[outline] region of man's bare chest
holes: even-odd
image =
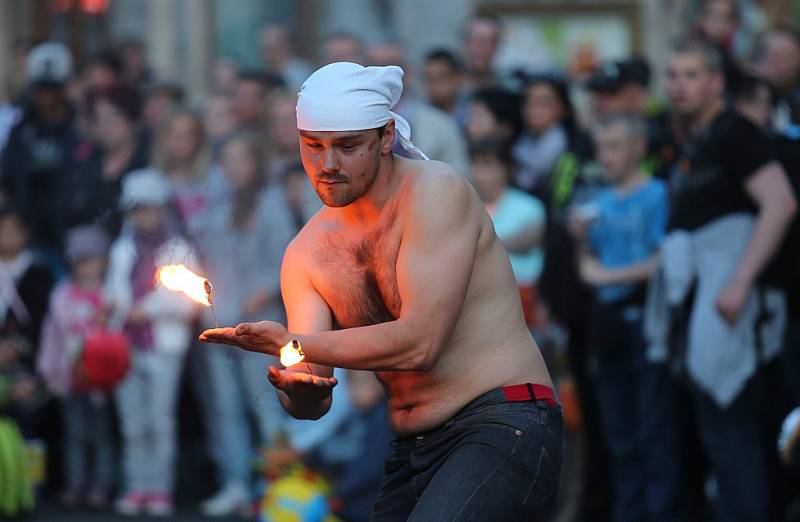
[[[397,282],[396,266],[400,242],[399,228],[388,223],[365,235],[355,238],[335,233],[329,233],[319,242],[315,254],[315,273],[313,278],[315,286],[332,311],[337,328],[348,328],[371,325],[394,320],[399,316],[401,305]]]

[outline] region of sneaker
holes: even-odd
[[[165,517],[173,514],[173,503],[171,495],[167,492],[152,492],[146,499],[144,508],[147,514],[152,516]]]
[[[140,492],[128,492],[117,500],[114,507],[117,513],[124,515],[137,515],[141,513],[144,507],[146,498],[144,494]]]
[[[201,504],[200,510],[203,515],[210,517],[218,517],[229,516],[236,513],[250,513],[249,497],[246,487],[240,483],[232,483],[227,485],[212,497]]]

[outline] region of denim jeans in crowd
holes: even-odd
[[[728,408],[722,409],[700,390],[694,389],[695,409],[702,442],[711,465],[711,470],[716,480],[716,495],[713,502],[717,522],[761,522],[767,520],[767,475],[765,467],[766,458],[761,429],[762,392],[758,382],[752,381]],[[769,448],[776,451],[774,444]]]
[[[223,485],[237,483],[248,486],[254,447],[248,420],[248,411],[252,414],[261,443],[273,443],[283,427],[284,411],[278,400],[275,388],[267,380],[268,365],[278,366],[278,360],[263,354],[249,352],[223,345],[208,346],[208,369],[212,394],[212,406],[218,425],[217,437],[220,444],[219,453],[221,458],[222,474],[221,481]]]
[[[469,403],[442,427],[420,435],[396,439],[392,444],[393,452],[386,462],[381,495],[374,508],[372,521],[391,521],[408,520],[418,522],[545,520],[552,508],[558,491],[562,454],[562,417],[560,407],[541,402],[507,402],[502,390],[492,390]]]
[[[61,399],[61,407],[64,430],[64,459],[66,488],[71,491],[76,491],[97,488],[108,492],[113,485],[115,466],[112,432],[112,422],[110,401],[109,397],[93,398],[89,394],[77,393]],[[90,472],[88,462],[92,464]]]
[[[604,312],[595,314],[595,318],[602,318],[603,324],[593,329],[591,344],[596,349],[597,367],[597,396],[601,423],[611,458],[612,485],[614,492],[613,518],[614,522],[637,521],[672,521],[680,518],[681,457],[676,406],[677,383],[671,375],[667,363],[652,363],[645,359],[646,346],[638,307],[623,307],[615,310],[613,305],[598,305],[607,307]]]
[[[123,492],[158,492],[171,493],[173,487],[176,449],[176,422],[177,412],[176,403],[184,357],[184,353],[166,353],[155,350],[145,351],[132,347],[132,363],[128,375],[115,391],[115,397],[121,427],[123,446],[123,467],[124,477]]]

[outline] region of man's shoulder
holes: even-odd
[[[435,219],[447,221],[458,219],[464,224],[468,218],[476,216],[475,210],[484,208],[471,185],[450,166],[442,162],[429,160],[416,162],[410,175],[407,193],[402,202],[403,214],[414,219],[431,220]]]
[[[435,160],[404,160],[408,162],[404,167],[406,174],[410,175],[411,180],[410,185],[413,193],[417,195],[426,195],[431,192],[444,191],[438,195],[445,197],[453,191],[463,190],[469,188],[468,182],[453,167],[446,163]]]
[[[290,242],[285,251],[284,258],[284,262],[288,262],[298,263],[303,261],[309,253],[313,251],[312,247],[318,243],[322,235],[325,231],[330,229],[331,225],[325,216],[324,207],[314,215],[299,231]]]

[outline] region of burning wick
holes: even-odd
[[[302,348],[298,340],[294,339],[280,348],[280,362],[285,367],[289,367],[299,363],[305,360],[305,356],[302,350]],[[309,372],[312,373],[310,365],[306,362]]]
[[[196,302],[206,306],[210,306],[214,316],[215,326],[217,326],[217,322],[212,299],[212,285],[207,279],[194,273],[182,264],[176,265],[167,265],[160,268],[158,272],[158,280],[165,287],[170,290],[181,292]]]

